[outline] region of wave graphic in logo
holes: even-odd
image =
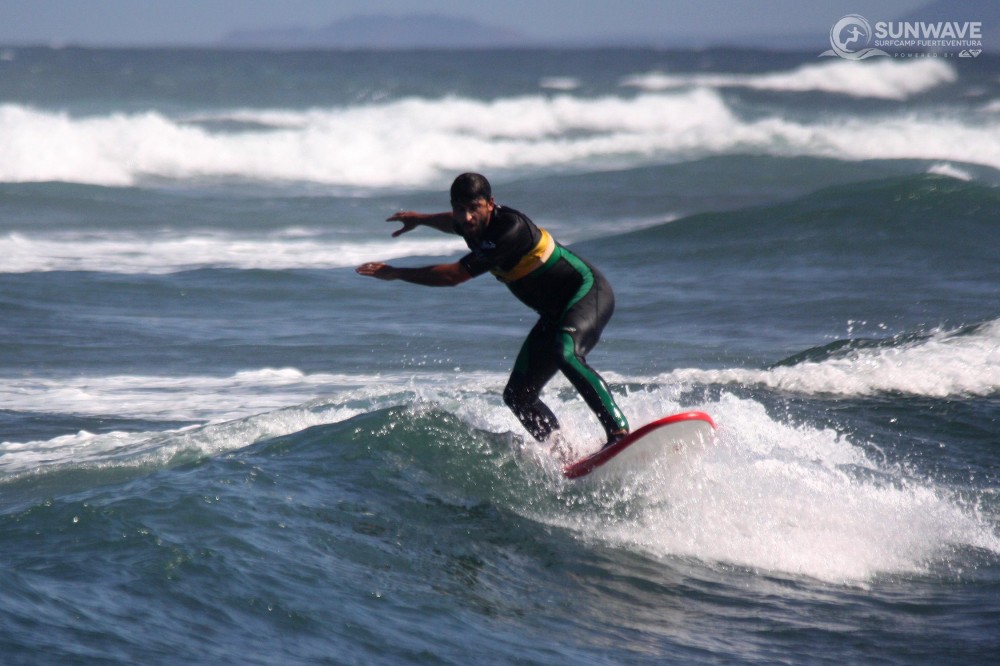
[[[863,16],[856,14],[851,14],[845,16],[835,23],[830,32],[830,40],[832,49],[821,53],[819,57],[834,56],[850,60],[860,60],[877,56],[892,57],[887,53],[879,49],[869,47],[872,37],[872,30],[870,24]]]

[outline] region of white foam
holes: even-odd
[[[652,91],[669,90],[693,86],[702,86],[715,88],[736,87],[764,90],[798,92],[817,91],[859,97],[898,100],[904,100],[937,87],[957,80],[957,74],[951,66],[939,60],[924,59],[900,63],[888,60],[860,64],[855,62],[837,61],[802,65],[790,71],[755,74],[673,74],[658,72],[629,76],[622,80],[622,85]]]
[[[805,425],[791,425],[772,418],[758,402],[724,395],[719,401],[700,407],[712,414],[719,427],[717,441],[703,453],[687,461],[682,469],[653,469],[645,479],[622,479],[608,486],[579,480],[567,489],[570,504],[577,505],[579,492],[589,493],[599,503],[630,503],[625,516],[614,510],[560,508],[539,512],[533,507],[522,508],[538,519],[578,531],[587,539],[645,552],[657,557],[680,557],[850,584],[864,584],[880,574],[922,574],[935,563],[952,557],[956,545],[982,548],[1000,554],[1000,541],[993,526],[957,498],[957,494],[937,486],[932,480],[909,477],[836,432]],[[636,410],[636,403],[657,403],[653,410],[665,413],[680,407],[662,396],[637,394],[623,401],[627,411]]]
[[[192,180],[230,178],[250,181],[305,182],[348,188],[418,187],[445,183],[450,175],[473,164],[484,170],[532,170],[589,166],[623,167],[736,152],[827,157],[850,160],[910,158],[982,164],[1000,169],[1000,117],[979,114],[974,122],[963,121],[958,113],[887,113],[879,115],[826,114],[809,122],[778,117],[744,119],[733,113],[717,90],[701,87],[618,97],[583,98],[567,94],[542,94],[484,101],[450,97],[439,99],[409,98],[388,103],[313,110],[237,110],[215,113],[216,119],[234,119],[271,128],[234,132],[214,131],[154,112],[82,118],[10,104],[0,106],[0,182],[59,181],[125,186],[165,179]]]
[[[766,141],[780,144],[783,140],[787,147],[787,155],[804,155],[852,160],[883,159],[917,159],[955,161],[1000,168],[1000,123],[993,121],[968,124],[956,118],[920,116],[914,113],[875,118],[847,118],[826,121],[814,126],[798,125],[775,119],[761,120],[754,129],[770,136]],[[779,148],[774,154],[783,153]]]
[[[931,174],[944,176],[968,182],[975,178],[969,171],[961,169],[949,163],[937,163],[928,168],[927,173]]]
[[[555,76],[551,77],[543,77],[539,82],[539,86],[546,89],[562,91],[569,91],[574,90],[580,87],[580,81],[573,77],[564,77]]]
[[[817,362],[806,362],[764,370],[744,369],[707,370],[693,369],[678,370],[656,379],[663,382],[734,383],[765,386],[781,390],[813,394],[866,396],[881,392],[892,392],[941,398],[951,396],[987,396],[1000,392],[1000,320],[994,320],[971,334],[958,335],[953,331],[938,331],[923,341],[896,346],[857,350],[845,356]]]
[[[1000,113],[1000,100],[993,100],[981,106],[980,111],[986,113]]]
[[[300,229],[295,235],[281,232],[255,236],[205,232],[183,235],[172,232],[60,232],[37,235],[29,232],[0,235],[0,273],[20,273],[62,270],[67,271],[95,271],[111,273],[161,274],[208,267],[224,268],[284,270],[289,269],[326,269],[353,266],[369,260],[389,260],[403,257],[451,255],[466,248],[460,239],[448,236],[362,242],[333,241]]]
[[[0,401],[7,409],[24,412],[59,413],[86,416],[112,415],[123,418],[192,421],[226,421],[302,403],[321,395],[377,385],[387,390],[399,387],[399,382],[375,375],[305,374],[294,368],[266,368],[222,376],[153,376],[131,375],[79,376],[56,379],[26,378],[7,378],[0,381]]]

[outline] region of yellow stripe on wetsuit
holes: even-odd
[[[545,265],[556,249],[556,244],[553,238],[546,230],[539,228],[541,235],[539,242],[528,252],[509,270],[504,270],[496,268],[491,271],[501,282],[510,283],[525,277],[537,269]]]

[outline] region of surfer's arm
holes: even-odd
[[[397,237],[412,230],[418,226],[427,226],[436,229],[445,233],[455,233],[454,223],[454,219],[451,212],[426,214],[409,211],[401,211],[387,218],[386,222],[402,222],[403,227],[392,233],[392,237]]]
[[[415,268],[395,267],[379,262],[370,262],[360,266],[355,270],[358,274],[384,280],[400,280],[425,286],[456,286],[472,278],[472,274],[459,262],[447,264],[441,264]]]

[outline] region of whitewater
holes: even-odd
[[[451,95],[435,98],[408,97],[385,102],[329,108],[287,109],[240,109],[169,115],[162,111],[81,115],[9,103],[0,105],[0,180],[8,182],[64,181],[111,186],[132,186],[159,181],[226,179],[317,183],[351,189],[427,186],[472,160],[484,170],[521,172],[539,168],[584,169],[598,160],[621,166],[683,160],[736,152],[782,156],[809,156],[850,160],[887,159],[953,160],[1000,169],[1000,120],[992,113],[957,113],[942,107],[901,115],[895,109],[858,118],[848,113],[824,112],[800,118],[747,118],[732,109],[721,89],[742,87],[780,92],[812,91],[899,101],[957,80],[952,66],[931,60],[900,64],[884,62],[860,70],[849,62],[802,66],[789,73],[738,76],[642,74],[623,78],[618,87],[641,89],[638,95],[530,94],[483,100]]]

